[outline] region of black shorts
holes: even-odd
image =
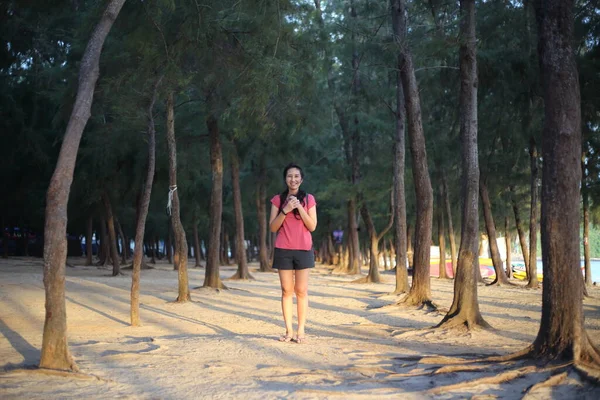
[[[275,248],[273,264],[273,268],[283,270],[300,270],[315,267],[315,262],[313,250],[292,250]]]

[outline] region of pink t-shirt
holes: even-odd
[[[296,216],[293,212],[289,212],[285,217],[283,224],[278,231],[275,243],[276,248],[292,250],[312,250],[312,238],[311,233],[306,227],[300,216]],[[315,206],[316,206],[316,201],[313,195],[307,194],[303,206],[306,211]],[[279,208],[280,204],[280,199],[279,195],[275,195],[271,200],[271,202],[275,207]]]

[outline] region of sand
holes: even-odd
[[[84,259],[69,259],[66,281],[69,347],[81,373],[67,376],[41,373],[34,368],[39,363],[44,317],[44,289],[42,279],[42,260],[34,258],[0,259],[0,398],[5,399],[276,399],[458,399],[520,399],[534,384],[546,380],[553,372],[540,368],[502,384],[481,382],[465,388],[446,390],[444,386],[486,377],[495,377],[511,366],[485,363],[483,371],[431,374],[441,365],[430,365],[420,360],[425,356],[460,356],[471,360],[486,355],[503,355],[522,349],[533,341],[538,331],[541,314],[541,291],[515,287],[478,286],[480,308],[484,318],[496,329],[476,332],[435,331],[428,329],[440,321],[445,313],[392,306],[399,298],[388,294],[394,289],[394,275],[383,272],[384,284],[350,284],[357,276],[333,274],[330,267],[320,266],[311,271],[309,291],[310,301],[307,343],[283,343],[276,340],[284,331],[280,309],[280,293],[277,274],[256,272],[256,264],[249,264],[255,281],[224,281],[231,290],[192,289],[192,302],[184,304],[172,303],[177,296],[177,272],[165,263],[157,264],[155,269],[142,271],[140,312],[143,327],[129,327],[130,270],[122,276],[110,277],[111,270],[84,266]],[[583,380],[571,369],[558,385],[533,389],[524,397],[532,399],[600,399],[600,387]],[[587,331],[593,342],[600,346],[600,288],[594,286],[584,304]],[[432,298],[441,309],[450,307],[453,295],[453,282],[432,278]],[[190,288],[201,286],[204,280],[204,268],[189,268]],[[225,279],[235,273],[235,266],[223,266],[220,275]]]

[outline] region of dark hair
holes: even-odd
[[[300,173],[302,179],[304,179],[304,173],[301,167],[294,163],[291,163],[284,167],[283,172],[283,178],[285,182],[288,170],[294,168],[298,169]],[[287,188],[279,195],[280,201],[279,212],[281,212],[287,199],[289,191],[289,188],[285,187]],[[299,190],[296,197],[302,205],[305,205],[306,192],[302,190]],[[298,210],[294,208],[293,212],[296,219],[300,219]]]

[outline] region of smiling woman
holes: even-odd
[[[308,306],[308,272],[315,264],[311,233],[315,230],[317,225],[316,202],[313,196],[300,189],[304,176],[302,168],[295,164],[288,164],[283,171],[283,175],[287,188],[280,194],[274,196],[271,200],[270,230],[277,233],[273,268],[278,269],[282,291],[282,308],[286,331],[285,335],[281,337],[279,341],[288,342],[293,340],[293,295],[296,294],[298,319],[297,335],[294,339],[297,343],[302,343],[305,339],[305,325]]]

